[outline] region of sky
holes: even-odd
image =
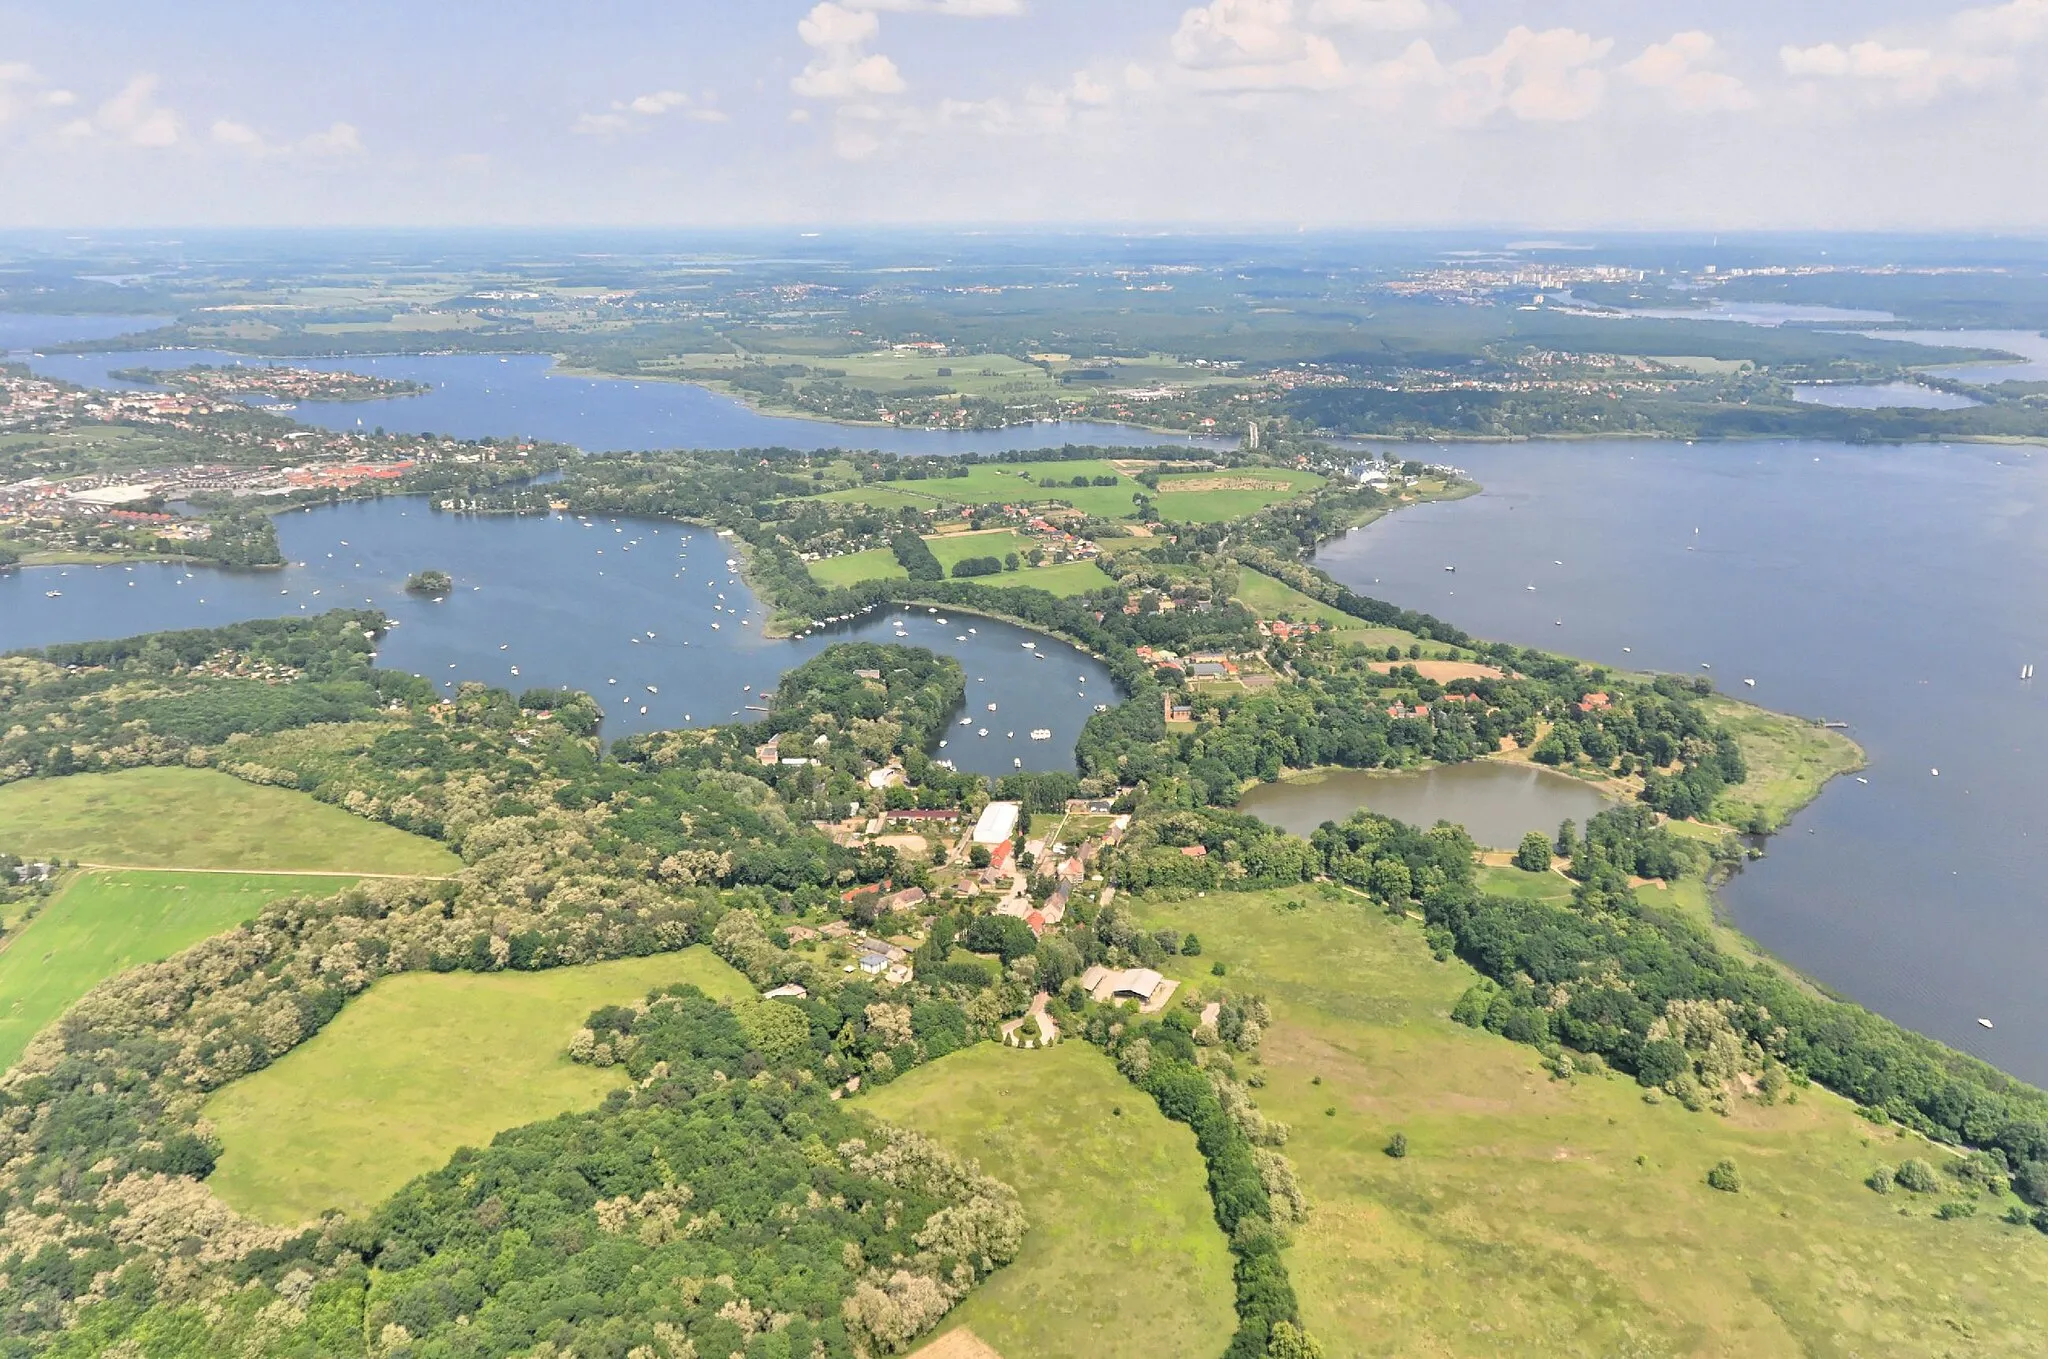
[[[852,0],[360,0],[321,6],[249,0],[0,0],[0,227],[353,225],[686,226],[1045,223],[1174,226],[2039,230],[2048,218],[2048,0],[1963,4],[1918,0]]]

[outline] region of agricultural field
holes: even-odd
[[[1148,925],[1197,931],[1206,947],[1199,960],[1171,960],[1187,991],[1217,984],[1210,965],[1224,963],[1230,987],[1266,995],[1274,1013],[1263,1044],[1261,1107],[1293,1128],[1287,1148],[1312,1207],[1287,1257],[1306,1321],[1332,1355],[2032,1355],[2048,1325],[2048,1239],[2002,1221],[1995,1201],[1967,1220],[1936,1220],[1938,1194],[1874,1193],[1862,1183],[1876,1165],[1945,1155],[1925,1142],[1862,1121],[1845,1101],[1814,1087],[1773,1108],[1739,1101],[1726,1117],[1655,1103],[1625,1076],[1551,1079],[1533,1049],[1451,1022],[1448,1010],[1476,975],[1459,962],[1432,960],[1417,926],[1350,897],[1300,890],[1140,904]],[[1727,1157],[1742,1176],[1739,1194],[1709,1189],[1704,1173]],[[1404,1158],[1384,1152],[1394,1131],[1409,1139]]]
[[[1106,587],[1114,582],[1091,561],[1052,564],[1036,568],[1022,565],[1018,571],[971,579],[993,588],[1035,587],[1059,596],[1074,596]],[[923,539],[949,574],[957,563],[968,558],[987,556],[1003,557],[1014,551],[1021,557],[1035,545],[1031,539],[1008,529],[981,532],[931,535]],[[907,575],[890,549],[880,548],[809,563],[812,578],[827,586],[839,587],[877,579],[904,579]]]
[[[1266,467],[1245,467],[1218,471],[1175,474],[1161,477],[1155,502],[1159,516],[1166,521],[1204,523],[1222,522],[1250,515],[1268,506],[1304,494],[1325,484],[1327,478],[1301,470]]]
[[[592,1010],[610,1003],[633,1003],[654,987],[688,981],[715,997],[736,999],[751,993],[744,978],[702,947],[675,953],[527,973],[409,973],[386,978],[349,1003],[328,1027],[271,1066],[217,1091],[203,1110],[218,1130],[224,1151],[210,1185],[233,1208],[266,1221],[287,1224],[309,1220],[331,1206],[361,1212],[415,1176],[441,1165],[462,1145],[484,1145],[501,1130],[593,1106],[624,1081],[621,1071],[571,1063],[566,1044]]]
[[[363,875],[447,875],[461,868],[454,855],[435,842],[360,818],[295,791],[250,784],[216,771],[181,768],[141,768],[114,773],[24,780],[0,788],[0,827],[5,827],[7,849],[25,858],[54,858],[110,867],[260,871],[336,872]]]
[[[13,1065],[33,1037],[97,984],[129,968],[163,959],[254,916],[275,899],[302,894],[330,895],[350,885],[354,879],[233,873],[89,872],[76,875],[26,925],[0,939],[0,1070]]]
[[[912,502],[928,509],[937,505],[1034,504],[1057,500],[1091,515],[1112,520],[1133,518],[1133,496],[1144,491],[1131,477],[1131,471],[1144,465],[1094,459],[1088,460],[970,465],[965,477],[941,477],[915,481],[876,482],[828,492],[816,498],[892,509]],[[1117,477],[1115,486],[1071,486],[1072,477],[1088,478]]]
[[[925,1133],[1018,1189],[1030,1224],[1021,1255],[975,1291],[942,1322],[942,1333],[967,1328],[1008,1359],[1077,1355],[1127,1359],[1220,1354],[1234,1330],[1230,1255],[1208,1198],[1203,1165],[1190,1130],[1168,1121],[1091,1046],[1073,1041],[1031,1053],[983,1043],[912,1071],[859,1102],[880,1119]]]

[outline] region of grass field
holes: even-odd
[[[1318,622],[1334,630],[1338,643],[1356,643],[1376,647],[1395,645],[1405,648],[1419,639],[1413,634],[1400,629],[1374,626],[1323,603],[1275,578],[1248,567],[1240,567],[1236,598],[1263,619],[1285,618],[1295,622]]]
[[[1099,1052],[1080,1041],[1028,1053],[984,1043],[916,1070],[862,1099],[861,1106],[887,1121],[924,1132],[1019,1189],[1030,1224],[1021,1256],[972,1293],[942,1324],[942,1332],[967,1327],[1009,1359],[1088,1355],[1101,1359],[1149,1359],[1220,1354],[1234,1329],[1230,1257],[1207,1195],[1204,1170],[1190,1130],[1167,1121],[1148,1097],[1132,1088]]]
[[[464,1145],[485,1145],[497,1131],[594,1105],[624,1080],[620,1072],[570,1063],[565,1046],[588,1013],[603,1004],[636,1002],[652,987],[688,981],[721,998],[748,994],[746,980],[704,948],[683,952],[532,973],[405,974],[384,979],[348,1005],[328,1027],[266,1069],[221,1089],[204,1106],[226,1148],[210,1184],[228,1204],[256,1218],[286,1224],[307,1220],[329,1207],[363,1211]]]
[[[867,484],[828,492],[818,499],[891,508],[913,503],[929,507],[933,505],[1038,504],[1056,499],[1089,514],[1110,519],[1132,518],[1134,494],[1143,489],[1108,459],[1033,463],[975,464],[967,476]],[[1077,475],[1091,479],[1115,475],[1117,485],[1075,487],[1065,484]],[[1276,477],[1301,474],[1276,472]]]
[[[1742,825],[1759,812],[1770,830],[1780,829],[1794,812],[1812,801],[1829,779],[1864,767],[1863,751],[1843,733],[1818,727],[1803,719],[1762,709],[1718,695],[1705,703],[1710,716],[1735,734],[1750,772],[1748,781],[1725,794],[1714,810],[1717,818],[1731,825]]]
[[[1211,985],[1210,963],[1225,962],[1231,986],[1266,994],[1275,1013],[1264,1042],[1262,1108],[1294,1128],[1287,1147],[1313,1208],[1287,1256],[1306,1319],[1331,1355],[2019,1356],[2039,1354],[2048,1328],[2048,1238],[1998,1221],[1994,1204],[1969,1221],[1934,1220],[1939,1195],[1873,1194],[1861,1181],[1877,1163],[1939,1153],[1858,1119],[1844,1101],[1816,1089],[1773,1109],[1740,1102],[1729,1117],[1646,1103],[1632,1079],[1550,1080],[1531,1049],[1450,1022],[1447,1010],[1475,975],[1461,964],[1432,961],[1416,926],[1360,905],[1317,898],[1290,912],[1267,894],[1146,905],[1147,923],[1199,932],[1206,952],[1177,969],[1190,985]],[[1705,1170],[1729,1156],[1744,1178],[1739,1195],[1706,1188]],[[1394,1130],[1410,1139],[1405,1159],[1382,1154]]]
[[[0,1070],[13,1065],[32,1037],[100,981],[140,964],[161,960],[254,916],[275,899],[303,893],[327,895],[347,887],[353,879],[215,873],[89,872],[75,876],[35,917],[0,946]]]
[[[992,588],[1038,588],[1063,597],[1086,593],[1114,583],[1092,562],[1082,561],[1032,568],[1028,566],[996,576],[970,578]],[[1014,551],[1021,557],[1033,546],[1031,540],[1010,530],[926,536],[925,541],[949,574],[957,563],[970,557],[991,556],[1001,558]],[[908,578],[891,550],[882,547],[809,564],[812,577],[826,586],[843,587],[867,580]]]
[[[1221,522],[1252,514],[1267,506],[1300,495],[1325,484],[1326,478],[1306,471],[1266,467],[1249,467],[1217,472],[1185,473],[1160,477],[1156,504],[1161,519],[1174,522]]]
[[[462,866],[452,853],[432,841],[363,819],[294,791],[249,784],[215,771],[174,768],[145,768],[112,773],[19,781],[0,788],[0,818],[10,850],[27,858],[46,857],[125,867],[446,875]]]

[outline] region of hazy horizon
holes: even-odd
[[[2048,94],[2048,0],[1977,4],[1820,0],[1789,11],[1754,0],[1626,5],[1616,0],[1127,0],[780,0],[738,7],[709,0],[629,1],[586,13],[528,3],[409,6],[371,0],[336,14],[209,0],[178,7],[0,0],[0,227],[645,227],[770,229],[814,225],[1289,229],[2020,232],[2048,231],[2048,180],[2013,170],[2040,162]]]

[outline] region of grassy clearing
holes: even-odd
[[[1750,770],[1748,781],[1722,797],[1715,810],[1718,820],[1741,827],[1761,813],[1767,829],[1779,830],[1797,810],[1811,802],[1828,780],[1864,767],[1864,752],[1842,732],[1820,728],[1801,718],[1769,711],[1718,695],[1705,703],[1710,716],[1734,733]]]
[[[1371,626],[1288,585],[1284,582],[1248,567],[1240,567],[1236,598],[1264,619],[1284,618],[1297,622],[1318,622],[1333,630],[1332,635],[1339,644],[1362,644],[1376,649],[1395,644],[1404,650],[1419,640],[1415,635],[1400,629]]]
[[[1296,497],[1325,484],[1326,478],[1306,471],[1265,467],[1246,467],[1217,472],[1187,473],[1160,477],[1156,505],[1159,516],[1169,522],[1222,522],[1252,514],[1270,505]]]
[[[25,857],[50,857],[126,867],[446,875],[461,868],[454,855],[434,842],[359,818],[301,793],[249,784],[215,771],[178,768],[144,768],[113,773],[18,781],[0,789],[0,818],[10,850]]]
[[[1859,1120],[1844,1101],[1817,1089],[1775,1109],[1740,1103],[1729,1117],[1689,1113],[1671,1100],[1652,1107],[1626,1077],[1553,1082],[1530,1049],[1450,1022],[1447,1011],[1475,974],[1429,957],[1417,927],[1351,901],[1310,898],[1300,910],[1283,910],[1275,893],[1146,905],[1148,923],[1199,932],[1206,952],[1176,969],[1190,985],[1214,985],[1209,964],[1224,961],[1229,985],[1266,994],[1275,1013],[1264,1044],[1262,1107],[1294,1128],[1287,1148],[1314,1207],[1288,1258],[1306,1319],[1333,1355],[2033,1355],[2048,1329],[2048,1239],[1998,1221],[1994,1204],[1969,1221],[1934,1221],[1939,1195],[1876,1195],[1861,1184],[1874,1165],[1924,1153],[1924,1146]],[[1725,1156],[1737,1162],[1745,1186],[1739,1195],[1707,1189],[1704,1172]],[[1396,1129],[1410,1139],[1404,1160],[1382,1152]]]
[[[254,916],[273,900],[305,893],[329,895],[350,885],[353,879],[215,873],[93,872],[77,875],[21,930],[9,936],[0,952],[0,1070],[16,1062],[30,1040],[96,984],[134,966],[163,959]]]
[[[226,1149],[210,1184],[227,1203],[250,1216],[277,1223],[305,1222],[330,1206],[361,1212],[413,1177],[442,1164],[461,1145],[484,1145],[498,1131],[592,1106],[624,1080],[619,1071],[573,1064],[565,1045],[590,1012],[603,1004],[636,1001],[652,987],[690,981],[716,997],[748,995],[746,980],[704,948],[533,973],[406,974],[387,978],[348,1005],[328,1027],[270,1067],[221,1089],[204,1106]]]
[[[866,484],[821,494],[820,499],[892,509],[912,502],[928,508],[936,505],[1041,504],[1057,500],[1092,515],[1110,519],[1133,518],[1133,496],[1142,490],[1125,471],[1106,459],[1032,463],[977,464],[968,469],[968,476]],[[1116,485],[1074,487],[1068,483],[1075,477],[1117,477]],[[1276,471],[1275,476],[1300,475]]]
[[[1021,1256],[969,1296],[946,1320],[946,1331],[967,1327],[1011,1359],[1075,1355],[1113,1359],[1221,1353],[1234,1329],[1230,1256],[1208,1199],[1202,1163],[1189,1130],[1165,1120],[1149,1098],[1131,1087],[1099,1052],[1080,1041],[1025,1053],[985,1043],[916,1070],[862,1100],[863,1106],[888,1121],[924,1132],[1019,1189],[1031,1224]]]
[[[1065,598],[1086,593],[1114,583],[1093,561],[1076,561],[1038,567],[1021,566],[1018,571],[970,579],[992,588],[1037,588]],[[1013,552],[1023,557],[1035,543],[1012,530],[932,535],[924,539],[949,575],[957,563],[971,557],[994,556],[1000,559]],[[908,578],[891,550],[884,547],[810,563],[812,578],[829,587],[845,587],[867,580]]]

